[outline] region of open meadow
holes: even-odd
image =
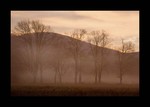
[[[129,85],[123,84],[125,85],[117,84],[103,84],[99,85],[87,84],[76,84],[78,85],[72,84],[52,84],[50,85],[42,85],[22,86],[12,86],[11,93],[12,96],[139,96],[139,89],[138,85]]]

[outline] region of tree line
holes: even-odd
[[[81,57],[83,53],[82,46],[82,42],[86,35],[90,35],[87,39],[88,42],[90,47],[90,51],[92,55],[94,66],[94,75],[95,83],[101,83],[101,79],[102,73],[104,70],[104,66],[105,66],[104,62],[105,58],[104,56],[106,55],[105,49],[110,42],[109,35],[106,31],[102,30],[103,31],[98,30],[94,30],[88,33],[86,29],[76,29],[72,32],[70,32],[70,37],[74,39],[68,39],[69,48],[68,49],[74,61],[74,82],[77,83],[81,83],[82,81],[82,75],[80,63],[81,61]],[[45,32],[52,32],[52,28],[49,26],[44,25],[43,23],[38,20],[24,20],[19,22],[18,22],[14,30],[13,34],[17,36],[21,36],[23,38],[21,38],[24,42],[24,49],[25,49],[28,56],[27,59],[27,69],[32,73],[33,77],[33,81],[35,84],[37,80],[37,76],[38,70],[40,73],[40,81],[42,84],[43,80],[43,70],[42,55],[44,51],[44,45],[50,45],[54,42],[50,39],[45,36]],[[130,52],[134,52],[135,46],[131,41],[125,42],[124,39],[121,39],[121,44],[118,53],[117,53],[119,61],[118,60],[119,70],[120,75],[119,73],[120,82],[122,85],[122,81],[124,73],[125,73],[124,68],[124,61],[129,59],[124,57],[125,54]],[[57,82],[62,83],[62,76],[66,71],[66,69],[63,56],[59,55],[57,55],[57,59],[55,59],[52,65],[53,66],[55,72],[54,81],[56,84]],[[32,35],[30,39],[25,35]],[[99,47],[101,47],[100,51]]]

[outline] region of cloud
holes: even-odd
[[[55,29],[53,30],[59,33],[69,32],[76,28],[84,28],[90,31],[91,30],[100,30],[104,29],[105,30],[109,33],[111,38],[115,40],[116,42],[120,40],[120,38],[132,38],[132,40],[135,40],[135,38],[139,38],[139,11],[11,11],[11,29],[13,29],[17,22],[21,20],[28,19],[38,19],[42,21],[45,25],[50,25]],[[139,44],[138,40],[137,42],[137,46]]]
[[[13,28],[18,21],[22,20],[31,19],[31,20],[33,19],[42,20],[43,23],[49,25],[49,24],[53,26],[67,26],[74,27],[77,25],[73,26],[75,24],[72,24],[76,21],[80,20],[84,20],[88,19],[88,17],[76,14],[76,12],[72,11],[11,11],[11,26],[12,30]]]
[[[103,28],[104,29],[108,30],[113,33],[114,36],[121,36],[122,33],[125,34],[129,35],[128,31],[129,32],[133,34],[129,34],[132,35],[137,35],[139,34],[138,29],[139,31],[139,12],[137,11],[93,11],[95,12],[91,11],[85,11],[87,12],[81,11],[82,12],[78,12],[76,13],[84,16],[88,16],[94,19],[99,19],[104,20],[98,23],[97,22],[97,26],[99,23],[99,27]]]

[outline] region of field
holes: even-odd
[[[49,85],[33,85],[15,86],[11,86],[11,96],[139,96],[139,89],[138,85],[122,84],[124,85],[118,84],[99,84],[95,85],[91,84],[57,84],[51,84]]]

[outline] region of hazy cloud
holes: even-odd
[[[85,28],[88,30],[95,30],[93,29],[99,30],[103,29],[107,31],[110,35],[110,37],[116,40],[116,41],[121,39],[122,38],[132,38],[132,39],[134,42],[136,38],[139,38],[139,11],[11,11],[11,30],[12,30],[18,21],[26,19],[37,19],[41,20],[44,24],[52,26],[56,32],[60,33],[69,32],[76,28]],[[137,40],[136,45],[139,46],[139,42]]]

